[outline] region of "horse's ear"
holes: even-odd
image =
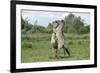
[[[57,21],[54,22],[59,23]]]
[[[64,22],[64,20],[60,20],[63,22]]]
[[[60,21],[65,24],[65,21],[63,20]]]

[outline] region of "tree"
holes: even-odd
[[[49,23],[46,29],[47,29],[47,32],[50,33],[52,32],[52,27],[51,23]]]
[[[64,20],[65,24],[64,28],[64,32],[72,33],[75,32],[73,27],[74,23],[75,15],[71,13],[67,16],[65,16]]]
[[[84,27],[84,23],[82,21],[80,15],[78,18],[77,16],[74,20],[74,25],[73,26],[76,31],[76,33],[80,34],[81,32],[79,31],[84,30],[80,28]]]
[[[84,26],[84,22],[79,15],[78,17],[71,13],[67,16],[65,16],[64,20],[65,24],[64,29],[65,34],[66,32],[69,33],[74,33],[81,34],[81,32],[84,33],[82,32],[86,33],[86,32],[86,28],[88,29],[87,33],[88,31],[89,33],[89,27],[87,27]],[[83,30],[83,28],[84,28],[84,29]]]
[[[31,29],[33,26],[30,22],[29,24],[29,22],[27,19],[23,19],[21,15],[21,28],[24,33]]]

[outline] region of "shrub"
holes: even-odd
[[[69,45],[73,45],[75,43],[73,41],[69,41],[68,43]]]
[[[31,48],[32,50],[32,42],[24,42],[26,41],[22,42],[21,47],[24,48]]]

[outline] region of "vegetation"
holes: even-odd
[[[65,16],[64,22],[65,20],[65,25],[64,29],[65,31],[63,32],[74,33],[80,34],[89,33],[89,25],[85,26],[85,24],[79,15],[79,17],[74,16],[76,15],[70,14],[67,16]]]
[[[63,55],[63,50],[61,50],[61,54],[60,52],[61,58],[57,59],[53,59],[49,58],[52,56],[52,51],[50,41],[51,34],[43,33],[33,33],[35,34],[26,35],[22,35],[23,39],[22,40],[22,47],[21,45],[22,51],[22,62],[32,62],[47,61],[58,61],[58,60],[62,61],[77,60],[85,60],[90,58],[90,45],[89,34],[77,35],[69,34],[65,34],[65,43],[66,45],[64,46],[68,46],[68,47],[71,53],[71,56],[70,57],[66,57],[69,55],[66,54],[65,58]]]
[[[64,33],[66,47],[67,45],[71,53],[71,57],[67,57],[67,53],[65,58],[63,55],[63,50],[61,50],[61,54],[60,52],[61,58],[57,59],[53,59],[49,58],[52,56],[52,51],[50,42],[52,30],[52,27],[50,23],[49,23],[47,27],[46,27],[39,25],[38,26],[38,22],[37,19],[34,23],[34,24],[29,23],[28,19],[23,19],[21,16],[21,33],[22,31],[21,38],[21,51],[22,49],[21,56],[21,62],[30,62],[47,61],[55,61],[59,60],[61,61],[68,60],[66,61],[73,60],[85,60],[90,58],[90,33],[89,35],[90,29],[90,25],[85,26],[85,24],[83,20],[82,21],[81,17],[77,17],[71,13],[67,17],[66,15],[64,19],[65,23],[64,30],[63,29]]]
[[[79,17],[77,17],[71,13],[71,15],[70,13],[67,17],[66,15],[64,19],[65,24],[63,32],[64,31],[66,33],[79,34],[85,34],[90,32],[90,25],[89,24],[87,25],[86,26],[84,22],[79,15]],[[21,17],[22,23],[21,22],[22,26],[22,31],[23,33],[27,32],[30,33],[28,32],[33,33],[51,33],[52,31],[52,27],[50,23],[49,23],[47,27],[46,27],[39,25],[38,26],[38,22],[37,19],[34,23],[34,25],[31,24],[27,21],[29,20],[26,20],[22,18]]]

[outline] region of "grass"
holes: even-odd
[[[65,58],[63,55],[63,50],[61,50],[60,54],[61,58],[57,59],[53,59],[49,58],[52,56],[52,51],[50,41],[51,34],[46,34],[38,33],[34,33],[36,34],[32,34],[22,35],[21,50],[21,62],[27,63],[34,62],[50,61],[62,61],[77,60],[86,60],[90,58],[90,41],[89,34],[80,35],[66,34],[65,35],[65,42],[66,46],[68,46],[71,53],[71,56],[69,57],[67,57],[67,54]]]

